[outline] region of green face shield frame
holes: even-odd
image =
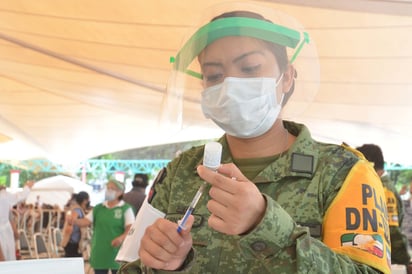
[[[170,62],[174,64],[174,69],[188,74],[197,78],[202,79],[202,74],[188,69],[187,68],[203,49],[216,40],[228,36],[246,36],[272,42],[287,47],[296,49],[289,62],[293,63],[305,43],[309,43],[309,35],[303,31],[303,39],[300,32],[280,25],[254,18],[240,17],[229,17],[213,21],[203,26],[195,33],[191,37],[177,54],[176,57],[171,57]]]

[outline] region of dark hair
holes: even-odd
[[[75,194],[75,200],[79,205],[84,201],[89,199],[89,194],[87,193],[88,192],[82,191],[77,194]]]
[[[147,187],[148,183],[148,178],[147,174],[140,173],[136,173],[134,176],[133,182],[132,183],[133,187],[143,187],[143,188]]]
[[[360,150],[367,160],[374,163],[374,166],[375,170],[383,170],[384,168],[384,159],[382,151],[380,147],[376,145],[372,144],[365,144],[361,146],[356,148],[359,152]]]

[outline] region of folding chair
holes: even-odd
[[[21,229],[21,217],[19,213],[16,209],[12,209],[12,215],[17,227],[17,229]]]
[[[50,253],[47,247],[43,234],[38,232],[39,233],[35,233],[33,237],[34,245],[35,256],[37,259],[42,258],[51,258]]]
[[[50,229],[52,226],[53,210],[47,209],[43,209],[41,213],[42,217],[42,221],[41,228],[40,232],[47,233],[48,233]]]
[[[29,243],[26,233],[23,229],[19,229],[18,231],[19,235],[19,239],[18,242],[19,246],[18,247],[20,251],[21,259],[29,259],[33,258],[32,249]]]
[[[58,257],[60,257],[64,255],[64,250],[61,246],[62,238],[62,233],[60,229],[59,228],[55,228],[52,230],[53,236],[53,243],[55,255]]]
[[[38,228],[40,228],[41,220],[41,216],[40,211],[32,209],[34,210],[30,210],[29,214],[28,218],[29,217],[27,225],[28,225],[27,229],[28,231],[28,235],[29,239],[34,240],[34,235],[35,233],[39,233],[42,231]]]
[[[54,241],[53,233],[55,228],[50,226],[47,232],[47,244],[49,248],[49,250],[53,257],[56,252]]]
[[[23,214],[21,222],[21,226],[19,227],[25,231],[29,228],[28,221],[29,223],[30,217],[30,210],[26,210]]]

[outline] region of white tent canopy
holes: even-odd
[[[51,205],[51,206],[58,205],[60,209],[64,209],[64,205],[68,202],[71,197],[73,193],[78,193],[81,191],[86,191],[91,197],[92,191],[92,187],[81,181],[67,176],[61,175],[57,175],[40,180],[35,183],[32,188],[26,200],[26,204],[35,204],[38,195],[41,203]]]
[[[157,0],[151,1],[121,0],[113,2],[90,0],[57,1],[53,0],[0,0],[0,159],[19,160],[42,156],[61,162],[73,163],[98,155],[120,150],[173,142],[216,137],[222,132],[203,123],[198,105],[192,106],[194,125],[188,125],[178,133],[172,133],[158,124],[162,99],[170,70],[169,57],[176,54],[188,29],[205,8],[219,0],[203,1],[184,0],[176,1]],[[412,139],[412,11],[412,1],[368,1],[364,0],[330,1],[292,1],[255,1],[285,12],[297,18],[316,42],[321,66],[320,90],[311,107],[293,119],[306,123],[312,131],[315,138],[335,143],[346,142],[353,146],[373,142],[382,146],[387,161],[412,164],[408,142]]]

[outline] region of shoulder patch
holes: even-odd
[[[293,153],[292,156],[292,165],[291,167],[292,171],[297,172],[312,174],[313,174],[314,166],[314,158],[312,155],[308,155],[297,153]]]
[[[369,265],[387,274],[391,273],[390,270],[391,262],[390,233],[385,195],[381,181],[371,165],[367,161],[359,160],[349,172],[338,193],[325,213],[323,224],[323,242],[333,250],[338,253],[347,255],[355,261]]]

